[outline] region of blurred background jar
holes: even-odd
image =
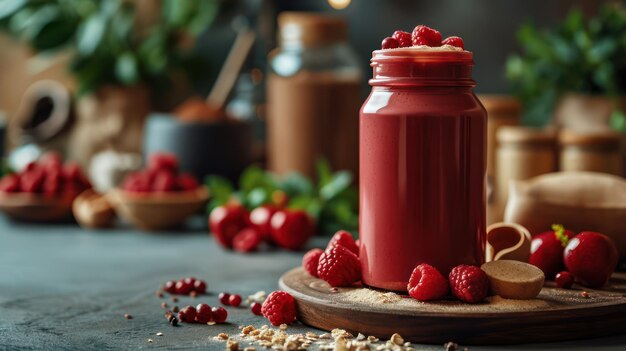
[[[556,132],[552,130],[517,126],[502,126],[497,133],[498,148],[496,160],[496,205],[491,219],[495,222],[502,220],[504,211],[508,198],[509,185],[512,180],[525,180],[540,175],[556,171],[558,166],[556,140],[557,142]]]
[[[560,155],[560,171],[586,171],[606,173],[619,176],[623,176],[623,166],[621,150],[622,135],[618,133],[609,131],[592,133],[581,133],[569,130],[564,130],[559,133]]]
[[[315,175],[315,163],[320,158],[326,158],[335,169],[346,169],[358,176],[358,113],[361,102],[362,75],[358,60],[347,43],[347,24],[345,18],[321,14],[284,12],[278,16],[279,47],[270,53],[267,91],[268,151],[268,168],[276,173],[283,174],[295,171],[311,176]]]

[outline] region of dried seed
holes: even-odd
[[[390,341],[394,344],[400,346],[402,346],[404,343],[404,339],[397,333],[395,333],[391,336]]]
[[[177,313],[179,312],[179,307],[177,306],[173,306],[172,311],[172,312]]]
[[[176,297],[174,295],[171,299],[172,302],[177,302],[180,300]]]
[[[195,291],[192,291],[190,294],[190,295],[192,298],[196,298],[198,295],[199,294]]]
[[[167,308],[168,307],[167,303],[163,302],[161,304],[162,309],[163,308]]]
[[[149,338],[148,340],[147,338],[147,342],[149,343],[152,343],[153,341],[153,340]]]
[[[217,323],[213,321],[209,321],[208,323],[207,321],[207,325],[211,325],[211,326],[216,324]]]
[[[585,298],[589,298],[589,295],[587,291],[582,291],[581,294],[582,297]]]
[[[375,343],[379,341],[379,338],[378,338],[374,336],[368,336],[367,339],[370,342]]]
[[[247,346],[249,347],[245,347],[243,351],[255,351],[257,350],[253,347]]]
[[[177,326],[178,324],[178,318],[174,316],[169,320],[169,323],[173,326]]]
[[[280,325],[279,328],[281,330],[286,330],[288,328],[287,324],[284,324],[284,323]]]
[[[124,313],[124,318],[128,320],[133,319],[133,316],[127,313],[125,315]]]
[[[457,344],[453,342],[448,342],[444,344],[444,347],[446,351],[456,351],[458,348],[458,344]]]
[[[164,296],[163,292],[162,292],[159,290],[156,291],[156,296],[159,298],[163,298]]]
[[[219,340],[225,340],[229,339],[229,338],[228,334],[224,333],[222,333],[218,334],[215,338],[217,338]]]
[[[158,336],[162,336],[165,335],[161,332],[157,332],[156,335]]]

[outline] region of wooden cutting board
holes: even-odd
[[[360,332],[368,336],[373,335],[380,338],[387,338],[398,332],[404,339],[417,343],[439,344],[451,341],[464,344],[506,344],[548,342],[598,337],[626,333],[626,273],[615,274],[611,282],[610,291],[587,290],[589,298],[582,297],[582,287],[577,286],[569,290],[548,286],[544,287],[537,299],[527,301],[502,299],[498,297],[490,297],[487,302],[473,305],[451,300],[423,303],[403,295],[370,289],[362,286],[350,288],[332,288],[322,280],[310,276],[301,268],[295,268],[282,276],[279,282],[280,287],[294,296],[298,304],[299,319],[305,324],[325,330],[337,328],[345,329],[355,334]]]

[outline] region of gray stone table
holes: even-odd
[[[299,264],[302,254],[282,251],[268,251],[247,255],[234,254],[218,248],[199,220],[197,229],[157,234],[148,234],[126,228],[100,231],[86,231],[72,224],[40,225],[12,222],[0,216],[0,350],[27,349],[84,349],[93,350],[154,348],[177,349],[225,349],[224,343],[215,341],[210,338],[221,332],[236,334],[238,325],[262,325],[267,323],[262,317],[253,316],[246,308],[228,308],[230,324],[212,326],[184,324],[175,328],[168,325],[160,305],[164,301],[173,306],[170,300],[156,298],[155,291],[164,281],[193,275],[208,281],[210,295],[197,298],[182,298],[176,305],[196,304],[200,302],[217,305],[217,294],[223,290],[246,296],[260,290],[269,292],[277,288],[277,280],[283,272]],[[531,348],[536,350],[583,349],[594,348],[608,350],[626,349],[626,336],[552,344],[511,346],[506,349],[519,350]],[[313,330],[305,326],[295,325],[288,330],[298,332]],[[430,350],[443,350],[440,344],[415,348]],[[502,347],[470,347],[471,350],[488,349],[502,349]],[[124,313],[130,313],[134,318],[126,321]],[[319,239],[311,244],[322,244],[324,240]],[[156,332],[163,332],[164,336],[156,336]]]

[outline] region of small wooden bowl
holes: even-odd
[[[173,227],[184,222],[184,220],[195,213],[205,205],[209,197],[209,192],[203,185],[194,191],[161,193],[134,193],[125,191],[120,189],[116,189],[107,194],[108,199],[119,216],[129,221],[137,227],[144,230],[151,231],[161,230]]]
[[[76,196],[75,194],[67,194],[56,196],[44,196],[40,194],[26,193],[6,193],[0,192],[0,209],[9,217],[17,220],[35,222],[49,222],[62,220],[71,218],[73,201]]]

